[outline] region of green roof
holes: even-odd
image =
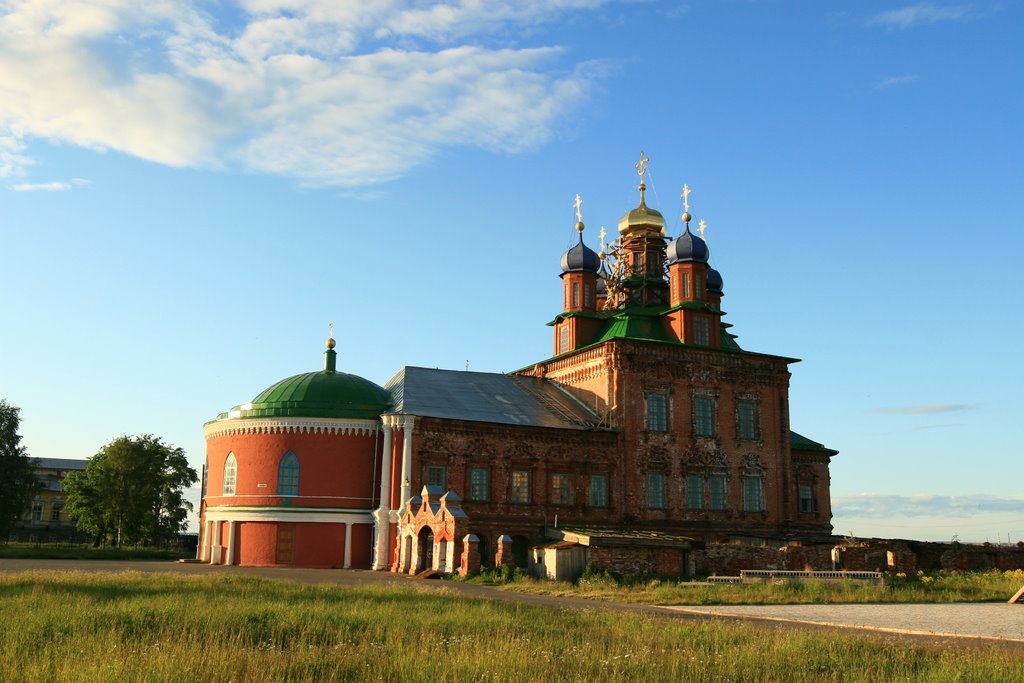
[[[824,452],[833,455],[838,454],[838,451],[828,448],[823,444],[819,443],[790,430],[790,444],[791,450],[819,452]]]
[[[374,383],[356,375],[327,370],[296,375],[277,382],[254,398],[250,403],[234,407],[230,412],[220,414],[217,419],[281,417],[311,417],[365,419],[375,419],[390,406],[391,402],[388,392]]]

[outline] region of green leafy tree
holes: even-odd
[[[12,527],[28,508],[35,485],[34,468],[25,448],[21,443],[21,437],[18,431],[20,423],[20,409],[7,403],[5,399],[0,399],[0,539],[5,541]]]
[[[97,541],[109,540],[118,545],[143,543],[158,544],[168,541],[184,529],[191,503],[184,500],[183,489],[195,483],[198,479],[196,471],[189,467],[183,450],[163,443],[159,437],[144,435],[137,437],[122,436],[106,445],[88,461],[84,471],[70,473],[62,482],[67,495],[67,512],[81,530],[97,535]]]

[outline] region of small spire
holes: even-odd
[[[690,205],[689,204],[688,198],[691,193],[691,189],[689,187],[685,182],[684,184],[681,196],[683,198],[684,212],[682,218],[688,231],[689,223],[692,218],[691,214],[689,212]]]
[[[335,350],[336,342],[334,338],[334,322],[329,322],[329,333],[330,335],[326,342],[327,349],[325,352],[324,371],[332,373],[336,371],[336,361],[337,353]]]

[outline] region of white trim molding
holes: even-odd
[[[217,506],[206,508],[205,514],[208,521],[255,522],[306,522],[325,523],[374,524],[372,511],[341,508],[291,508],[272,506]]]
[[[380,430],[380,421],[375,419],[350,419],[290,417],[286,418],[231,418],[210,422],[203,426],[207,440],[226,435],[287,433],[372,435]]]

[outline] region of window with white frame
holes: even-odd
[[[236,492],[237,462],[233,453],[229,453],[224,465],[222,487],[222,496],[233,496]]]

